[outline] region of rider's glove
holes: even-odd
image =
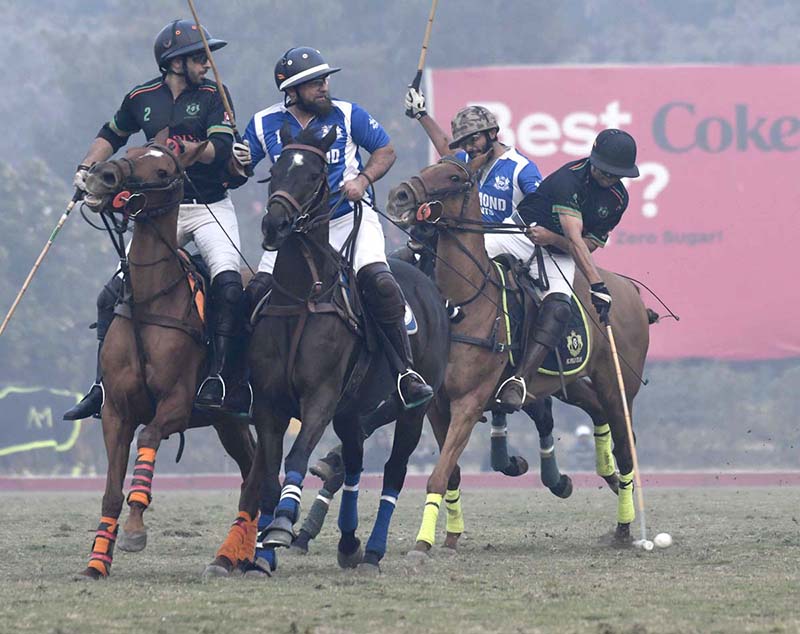
[[[86,185],[85,181],[90,169],[90,167],[84,164],[80,164],[78,167],[73,180],[73,184],[75,188],[83,192],[86,192]]]
[[[244,140],[243,142],[235,142],[232,147],[232,153],[236,162],[244,168],[252,164],[252,158],[248,141]]]
[[[405,115],[411,118],[419,119],[426,114],[425,98],[423,94],[415,88],[410,86],[406,94],[404,103],[405,107]]]
[[[605,325],[609,325],[609,313],[612,301],[611,294],[603,282],[591,284],[591,301],[599,317],[599,320]]]

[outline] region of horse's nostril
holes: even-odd
[[[405,192],[401,190],[396,195],[398,201],[401,202],[406,202],[408,199],[408,194]]]
[[[114,186],[116,183],[116,175],[112,172],[103,172],[102,177],[103,183],[109,186]]]

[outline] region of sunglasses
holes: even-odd
[[[194,63],[200,65],[205,65],[208,61],[208,57],[206,53],[198,53],[190,56],[190,60]]]
[[[599,169],[595,167],[595,168],[599,174],[603,176],[605,178],[611,180],[615,180],[613,179],[619,180],[621,177],[618,175],[609,173],[605,171]]]

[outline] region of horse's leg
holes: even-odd
[[[344,465],[344,482],[338,520],[338,525],[341,533],[337,551],[337,560],[340,567],[345,568],[352,568],[357,566],[363,558],[363,551],[360,540],[355,536],[358,525],[358,494],[360,478],[363,464],[363,438],[357,416],[353,411],[336,415],[333,421],[334,429],[342,442],[342,457]]]
[[[507,476],[514,477],[522,475],[528,471],[529,466],[526,460],[521,456],[509,456],[508,452],[507,431],[507,416],[504,412],[496,411],[492,411],[491,426],[490,449],[491,466],[494,471],[500,472]]]
[[[590,380],[582,379],[571,383],[568,387],[568,403],[585,411],[592,419],[594,430],[596,469],[596,473],[605,480],[609,487],[614,493],[618,493],[619,483],[612,448],[611,431],[605,411]]]
[[[130,449],[135,429],[134,425],[124,423],[109,399],[103,406],[102,426],[108,461],[106,486],[102,501],[101,518],[92,547],[90,558],[87,568],[80,573],[80,578],[98,579],[109,575],[113,557],[113,552],[118,532],[118,521],[124,500],[123,487]]]
[[[427,494],[421,527],[416,539],[415,551],[427,553],[435,542],[435,529],[441,503],[447,491],[447,484],[461,454],[466,446],[475,424],[482,414],[483,406],[490,396],[489,390],[477,389],[457,400],[453,400],[450,405],[451,417],[448,432],[437,463],[427,483]]]
[[[225,421],[213,425],[223,447],[228,454],[236,463],[240,470],[243,482],[242,487],[251,469],[255,457],[256,445],[249,430],[249,426],[245,423]]]
[[[367,544],[364,559],[360,567],[368,571],[379,572],[379,564],[386,552],[389,528],[399,495],[403,487],[409,459],[418,445],[424,420],[424,408],[417,408],[398,413],[391,454],[384,467],[383,484],[377,517]]]
[[[552,398],[548,397],[537,399],[522,408],[534,422],[539,435],[540,453],[540,477],[543,484],[556,496],[563,499],[567,498],[572,494],[573,488],[571,477],[561,473],[558,467],[555,450],[555,442],[553,436],[554,421],[552,411]]]

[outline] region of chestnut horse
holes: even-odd
[[[466,163],[448,156],[390,191],[387,211],[400,225],[409,226],[418,222],[434,222],[439,235],[436,281],[442,294],[454,305],[463,307],[461,322],[451,324],[451,332],[461,340],[452,341],[445,383],[427,414],[435,428],[449,425],[443,449],[427,484],[427,499],[414,553],[427,553],[434,544],[436,521],[448,478],[470,437],[473,427],[490,405],[498,385],[508,374],[508,356],[465,342],[463,338],[488,339],[496,320],[500,296],[498,275],[485,250],[476,175],[488,159],[487,153]],[[603,329],[593,319],[589,335],[593,345],[590,358],[582,372],[566,378],[569,392],[577,379],[588,375],[611,432],[620,481],[615,538],[622,542],[630,540],[630,524],[634,518],[632,491],[633,467],[620,394],[613,367],[610,348]],[[623,373],[629,407],[637,392],[649,342],[648,313],[633,283],[610,272],[600,271],[615,300],[610,322],[615,330],[619,354],[626,362]],[[560,389],[560,377],[540,375],[529,389],[528,397],[544,397]],[[588,282],[578,273],[574,283],[575,294],[584,306],[590,306]],[[417,215],[423,204],[430,204],[426,213]],[[502,341],[506,335],[502,331],[497,337]]]
[[[129,149],[125,158],[95,164],[87,178],[85,203],[94,211],[105,214],[119,212],[134,225],[128,260],[122,260],[129,296],[122,301],[120,316],[112,321],[101,351],[105,396],[102,412],[102,426],[108,461],[106,487],[102,502],[102,514],[87,568],[79,574],[83,578],[98,579],[109,575],[115,543],[123,550],[138,551],[145,547],[147,534],[142,515],[151,502],[151,489],[156,453],[162,440],[189,427],[213,424],[226,450],[236,461],[244,478],[252,464],[254,445],[247,424],[203,414],[190,419],[197,386],[205,371],[206,351],[203,324],[187,274],[187,267],[177,249],[177,217],[183,196],[184,170],[201,154],[205,144],[178,156],[164,146],[169,132],[162,130],[151,145]],[[144,425],[138,436],[138,449],[128,501],[130,512],[118,540],[119,518],[123,503],[123,485],[132,441],[138,425]]]

